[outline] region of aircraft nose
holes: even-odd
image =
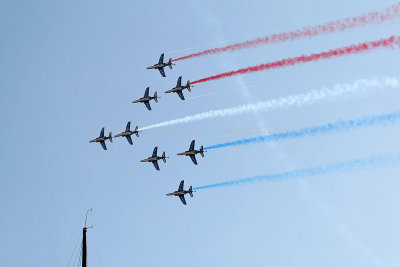
[[[151,69],[153,67],[148,67],[145,69]]]

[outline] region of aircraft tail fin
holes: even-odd
[[[164,162],[165,164],[166,162],[166,157],[167,159],[165,152],[165,150],[162,155],[162,159]]]
[[[190,93],[191,91],[191,87],[194,87],[190,85],[190,80],[188,80],[186,85],[189,86],[187,88]]]
[[[195,191],[192,190],[192,186],[190,186],[189,189],[189,193],[192,198],[193,196],[193,192]]]
[[[204,156],[204,149],[202,145],[200,148],[200,153],[203,158]]]
[[[154,99],[156,103],[158,102],[158,98],[157,91],[155,91],[154,95]]]
[[[112,141],[112,132],[110,132],[109,135],[108,139],[109,139],[111,143]]]
[[[171,69],[174,67],[171,67],[175,64],[172,64],[172,58],[170,58],[168,62],[169,64],[169,68]]]
[[[138,129],[139,129],[137,125],[135,128],[135,133],[137,137],[139,137],[139,133]]]

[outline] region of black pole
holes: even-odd
[[[83,232],[82,249],[82,267],[87,267],[87,249],[86,238],[87,228],[85,227],[83,228]]]

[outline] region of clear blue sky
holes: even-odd
[[[87,222],[95,227],[88,232],[89,266],[338,266],[400,266],[399,168],[394,167],[319,176],[294,180],[259,183],[200,191],[183,206],[175,197],[166,197],[165,193],[176,190],[180,180],[185,179],[187,185],[198,186],[262,174],[277,173],[294,169],[378,154],[400,152],[399,125],[368,128],[345,133],[214,150],[199,158],[199,166],[192,165],[190,159],[174,156],[186,149],[192,139],[206,146],[256,135],[275,132],[399,110],[400,92],[394,91],[297,108],[217,119],[144,131],[131,147],[123,138],[116,138],[107,151],[87,141],[98,136],[101,126],[115,134],[124,130],[127,120],[139,127],[195,113],[284,96],[373,76],[399,76],[400,50],[382,49],[367,53],[246,75],[197,85],[187,97],[206,96],[184,101],[173,95],[161,93],[173,86],[180,75],[187,81],[246,66],[400,34],[399,21],[291,42],[177,62],[173,70],[166,69],[167,78],[162,78],[157,71],[144,68],[156,62],[163,51],[167,57],[177,57],[212,47],[223,41],[235,42],[299,28],[387,7],[396,2],[387,0],[345,1],[179,1],[16,1],[0,1],[0,116],[1,120],[0,237],[0,266],[66,266],[82,227],[86,210],[94,208]],[[142,96],[147,85],[163,96],[150,113],[142,104],[131,104],[132,100]],[[156,144],[171,157],[158,173],[151,164],[138,162],[150,155]]]

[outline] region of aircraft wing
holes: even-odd
[[[192,161],[195,165],[197,165],[197,161],[195,155],[190,155],[190,157]]]
[[[151,107],[149,102],[144,102],[144,103],[148,110],[151,110]]]
[[[186,205],[186,201],[184,195],[179,195],[179,197],[183,204]]]
[[[160,57],[158,64],[159,62],[159,64],[164,62],[164,53],[162,53]]]
[[[145,91],[144,97],[148,97],[149,95],[149,87],[147,87]]]
[[[152,157],[158,156],[157,155],[157,151],[158,147],[156,146],[153,151]]]
[[[159,171],[160,169],[157,161],[154,161],[152,162],[155,168],[155,169]]]
[[[195,140],[191,140],[193,141],[191,142],[189,150],[192,151],[194,150],[195,142]]]
[[[158,68],[159,71],[163,77],[166,77],[164,70],[164,68]]]
[[[184,96],[182,91],[177,91],[177,93],[182,100],[185,100]]]
[[[181,85],[182,76],[180,76],[177,81],[177,87],[180,87]]]
[[[133,143],[131,137],[132,136],[126,136],[126,138],[131,146],[132,144],[133,146]]]
[[[106,149],[107,151],[106,143],[105,145],[105,141],[101,141],[100,143],[105,151]]]
[[[101,130],[100,137],[104,137],[104,126]]]
[[[126,126],[126,131],[130,131],[130,123],[132,122],[129,121]]]
[[[179,191],[183,191],[184,184],[184,180],[183,179],[180,183],[178,190]]]

